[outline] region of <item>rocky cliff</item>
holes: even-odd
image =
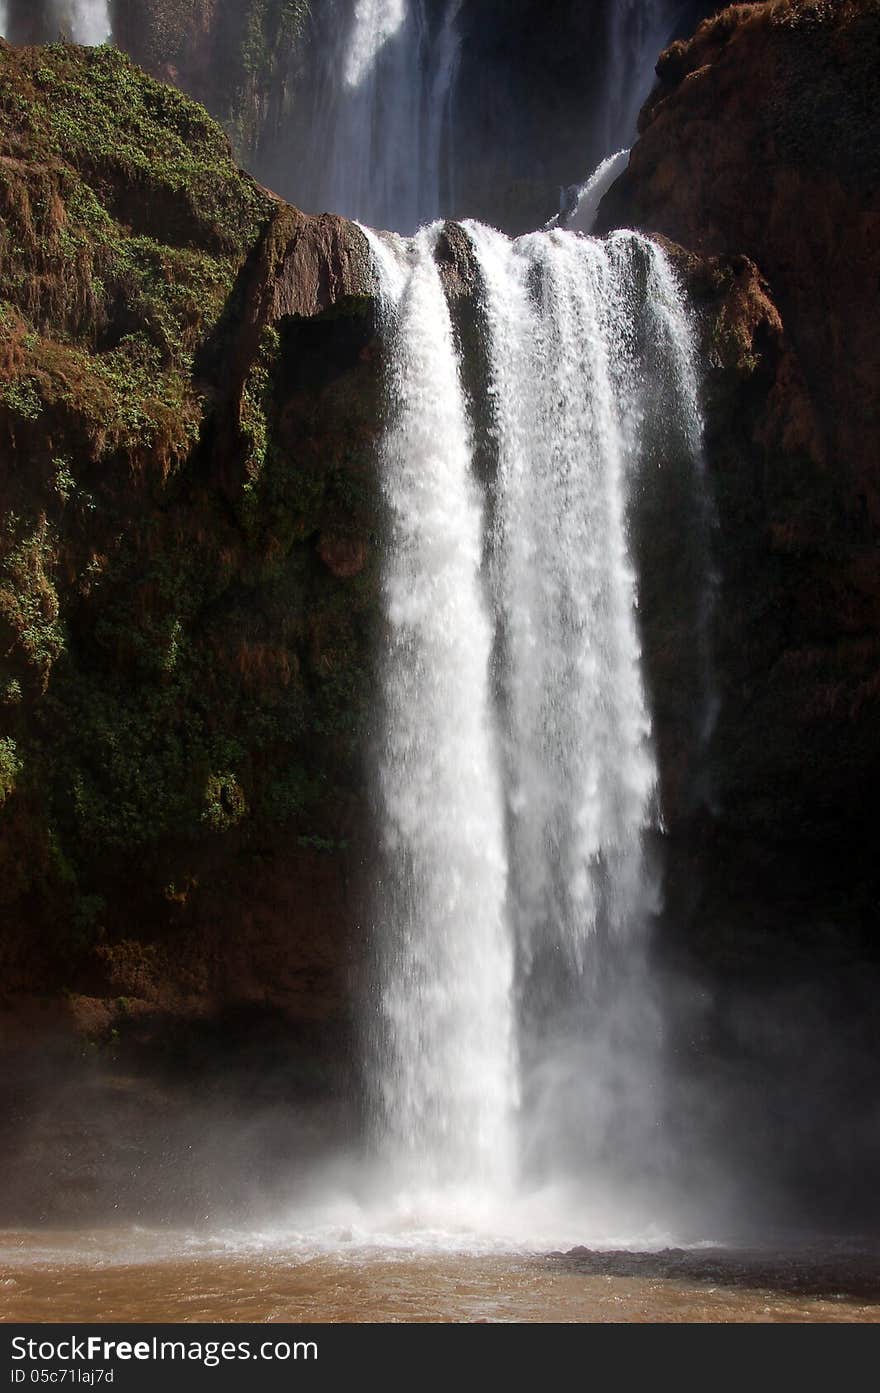
[[[645,573],[646,658],[654,695],[667,810],[666,902],[658,941],[701,983],[699,1000],[680,999],[673,1047],[685,1089],[726,1094],[740,1125],[733,1136],[721,1110],[715,1145],[745,1174],[779,1177],[812,1215],[821,1206],[863,1219],[874,1203],[864,1184],[861,1158],[878,1144],[875,1092],[878,868],[873,806],[880,768],[880,556],[877,524],[880,363],[873,329],[880,278],[877,75],[880,64],[880,8],[875,0],[773,0],[730,7],[661,56],[658,87],[644,110],[628,170],[602,203],[600,226],[639,226],[690,249],[684,265],[696,306],[703,305],[707,468],[716,514],[712,552],[718,577],[711,639],[718,710],[706,749],[688,753],[681,722],[689,641],[674,600]],[[645,545],[667,567],[673,544],[661,511]],[[686,803],[698,765],[705,776],[703,807]]]
[[[878,359],[871,306],[880,283],[880,194],[876,76],[880,62],[880,8],[874,0],[780,0],[768,5],[734,5],[661,56],[658,87],[641,116],[641,134],[626,172],[604,201],[600,214],[603,225],[634,225],[668,237],[705,259],[737,253],[728,270],[739,288],[709,361],[708,451],[718,515],[716,546],[721,579],[715,645],[721,706],[710,755],[718,813],[709,835],[729,883],[734,859],[741,868],[722,893],[734,916],[761,920],[768,902],[783,935],[833,926],[870,940],[877,887],[871,807],[880,769],[880,619]]]
[[[225,136],[195,104],[148,78],[120,53],[62,47],[14,51],[0,42],[0,650],[0,935],[6,1048],[40,1020],[48,1032],[110,1040],[120,1028],[143,1040],[175,1018],[199,1018],[254,1003],[302,1021],[345,1022],[353,913],[347,905],[360,830],[360,760],[369,699],[369,644],[375,568],[372,443],[377,427],[368,257],[360,231],[335,218],[307,219],[235,169]]]

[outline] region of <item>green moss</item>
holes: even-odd
[[[16,654],[45,688],[54,662],[63,650],[65,639],[57,592],[52,578],[57,547],[57,536],[43,514],[30,524],[12,512],[4,520],[5,546],[0,557],[0,623],[7,631],[6,663]]]
[[[193,380],[193,353],[219,321],[240,266],[272,212],[273,201],[234,166],[225,134],[196,103],[147,77],[120,51],[53,46],[42,50],[0,50],[0,155],[0,293],[0,344],[10,350],[13,366],[0,390],[0,408],[24,423],[36,421],[46,405],[61,403],[80,418],[96,459],[125,453],[133,462],[159,445],[163,469],[174,468],[196,440],[204,406]]]
[[[115,176],[123,170],[136,191],[138,184],[148,183],[150,200],[180,214],[184,224],[192,219],[192,230],[224,250],[242,252],[254,240],[266,216],[266,195],[233,166],[227,137],[203,108],[176,90],[149,79],[123,52],[109,47],[83,50],[58,45],[42,50],[39,68],[33,72],[34,87],[44,101],[30,99],[24,109],[30,136],[46,146],[117,204],[132,191],[115,186]],[[151,218],[149,208],[139,208],[142,217]]]
[[[9,411],[25,420],[36,420],[44,408],[35,379],[23,377],[17,380],[6,383],[0,392],[0,400]]]

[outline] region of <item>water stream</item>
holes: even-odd
[[[439,223],[409,241],[370,234],[384,312],[387,405],[380,465],[388,515],[384,583],[386,633],[380,662],[384,700],[378,779],[385,861],[379,911],[381,1045],[374,1057],[382,1144],[393,1159],[405,1153],[422,1188],[485,1189],[493,1209],[509,1183],[550,1184],[572,1181],[597,1189],[647,1182],[658,1166],[662,1027],[643,953],[658,890],[645,854],[645,834],[658,823],[657,780],[638,629],[638,580],[628,537],[630,500],[659,436],[696,460],[701,447],[694,356],[686,306],[664,252],[647,238],[622,232],[603,242],[559,229],[516,239],[472,222],[464,225],[478,276],[478,365],[468,361],[455,337],[435,255]],[[477,478],[476,456],[493,460],[491,480]],[[483,399],[464,392],[463,379],[483,382]]]
[[[485,1186],[494,1191],[507,1180],[511,1113],[515,1099],[511,1003],[513,952],[506,917],[505,895],[507,872],[501,777],[490,699],[491,617],[481,580],[483,503],[470,468],[472,447],[450,318],[434,256],[437,227],[424,229],[410,244],[373,241],[385,312],[389,395],[381,464],[388,519],[383,582],[387,635],[382,671],[384,721],[378,770],[386,863],[381,1009],[384,1026],[379,1072],[384,1142],[395,1156],[409,1163],[414,1184]]]

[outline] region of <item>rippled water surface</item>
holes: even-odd
[[[877,1322],[880,1318],[880,1280],[875,1260],[864,1254],[797,1254],[791,1257],[712,1250],[551,1255],[464,1254],[359,1248],[335,1252],[276,1244],[207,1242],[190,1238],[127,1232],[115,1234],[11,1233],[0,1236],[0,1318],[6,1321],[439,1322]]]

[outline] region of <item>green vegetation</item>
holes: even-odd
[[[361,356],[371,329],[361,301],[342,314],[265,330],[252,363],[241,363],[242,271],[278,205],[232,164],[227,139],[199,105],[147,78],[120,52],[55,46],[40,50],[0,50],[0,782],[0,904],[73,953],[91,952],[105,938],[185,922],[192,905],[218,889],[205,865],[250,864],[279,836],[290,846],[332,851],[344,842],[345,807],[357,796],[375,584],[368,543],[374,524],[373,449],[375,370]],[[320,539],[327,533],[357,549],[358,565],[340,578],[320,559]],[[129,922],[133,894],[140,924]]]
[[[15,742],[9,737],[0,738],[0,807],[14,790],[17,778],[21,771],[21,765],[16,752]]]
[[[41,50],[0,53],[0,299],[0,354],[5,361],[0,402],[22,422],[35,422],[48,405],[77,415],[97,459],[126,453],[133,464],[147,449],[165,471],[177,467],[197,437],[203,406],[193,378],[193,353],[216,324],[229,296],[239,266],[271,215],[272,200],[232,164],[226,136],[199,105],[143,75],[125,55],[112,49],[84,50],[57,45]]]
[[[151,72],[174,70],[181,75],[181,86],[204,99],[230,136],[237,156],[246,162],[254,154],[266,122],[273,94],[284,90],[293,67],[300,61],[300,37],[309,12],[309,0],[241,0],[216,6],[210,17],[210,40],[206,37],[204,5],[200,9],[195,0],[116,0],[123,21],[124,43]],[[205,50],[210,41],[208,62]]]

